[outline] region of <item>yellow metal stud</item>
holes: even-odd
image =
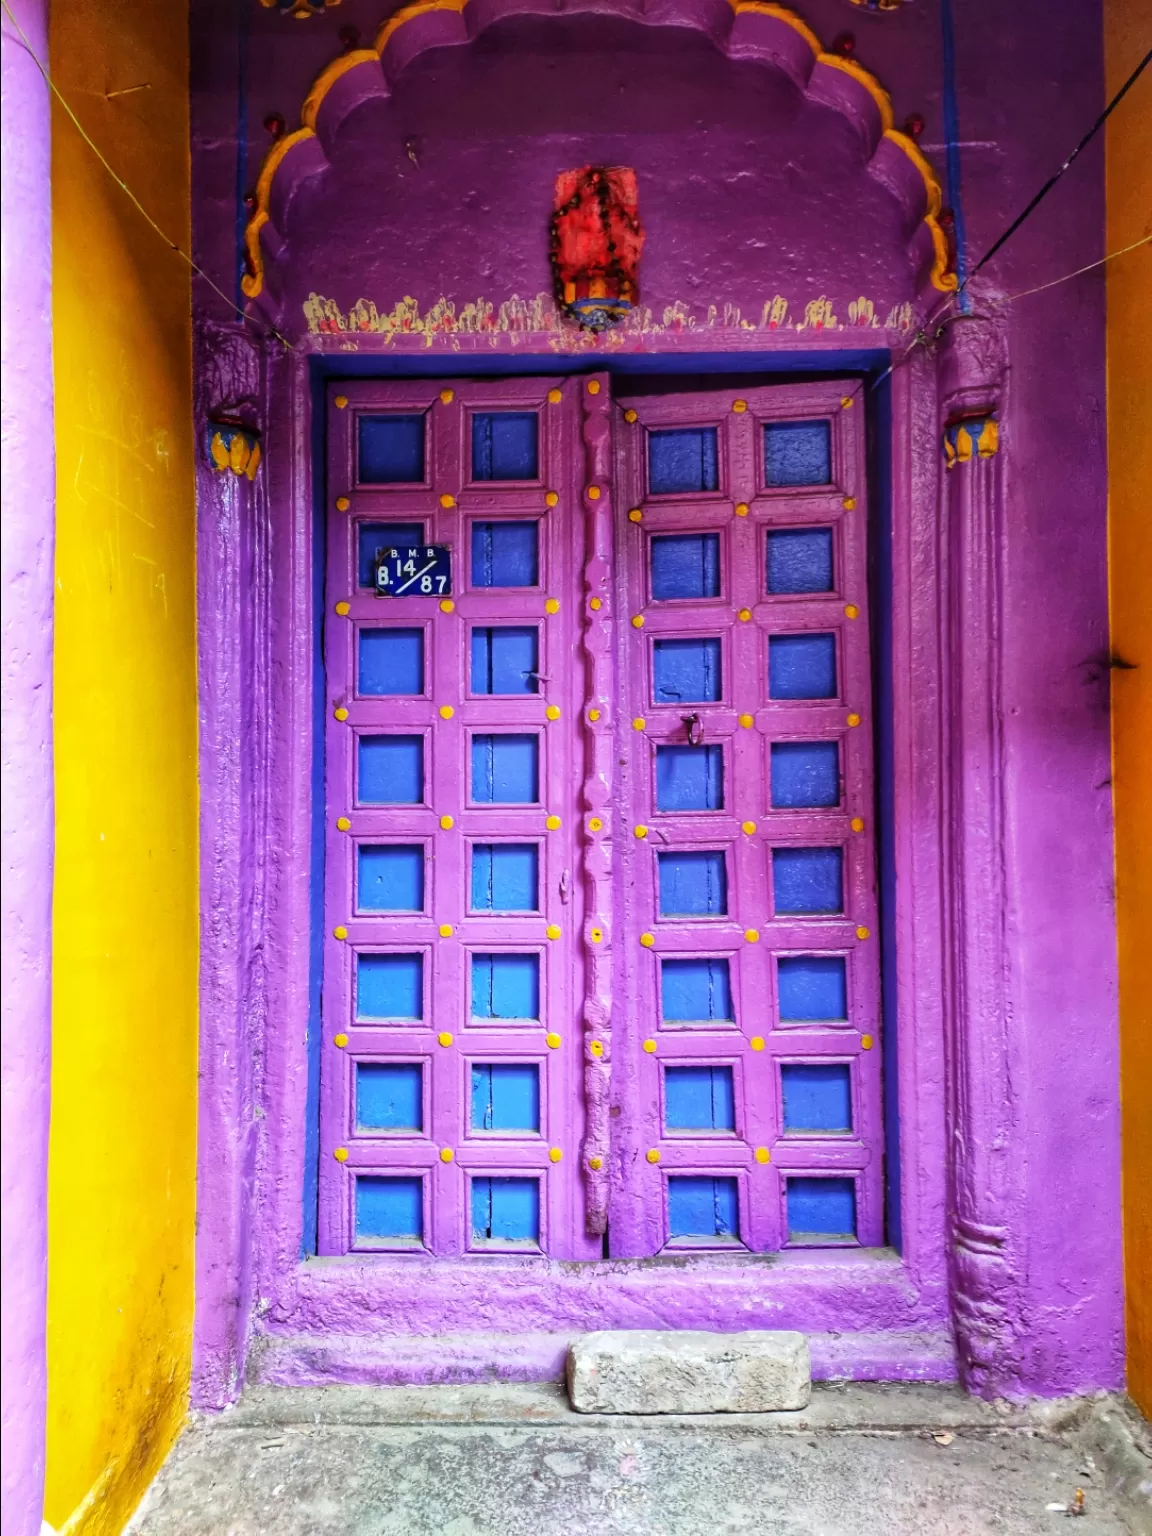
[[[865,828],[865,821],[859,817],[855,817],[851,819],[850,826],[852,831],[857,833],[862,832]]]
[[[872,1050],[874,1043],[873,1035],[866,1034],[861,1037],[861,1046],[864,1051]]]
[[[639,941],[642,947],[650,948],[655,945],[655,936],[649,932],[645,932],[640,935]]]
[[[643,1041],[643,1050],[648,1054],[655,1054],[658,1048],[657,1040],[650,1038]]]
[[[556,615],[560,610],[560,603],[558,599],[554,598],[548,598],[545,603],[545,612],[550,615]]]
[[[660,1159],[660,1151],[656,1148],[651,1148],[646,1154],[646,1158],[647,1162],[654,1165],[659,1163]]]
[[[846,510],[854,510],[856,506],[856,497],[845,497],[843,503],[843,505]]]
[[[558,830],[562,824],[561,817],[555,814],[547,816],[545,825],[547,830],[552,831]]]
[[[346,616],[350,613],[351,605],[349,601],[341,600],[335,604],[335,611],[338,616]]]
[[[588,826],[590,831],[594,833],[600,832],[603,827],[602,819],[594,816],[589,819]]]
[[[437,1036],[438,1044],[445,1048],[450,1047],[453,1043],[453,1036],[451,1032],[447,1031],[440,1031]]]
[[[628,520],[634,523],[640,523],[643,515],[641,509],[637,508],[633,508],[628,513]]]
[[[749,504],[742,502],[738,502],[735,507],[735,515],[739,517],[747,517],[750,511]]]
[[[333,936],[338,940],[342,941],[347,939],[348,931],[344,925],[336,925],[333,930]]]
[[[746,401],[742,399],[737,399],[733,401],[732,411],[738,414],[742,414],[747,411],[748,406]]]
[[[630,424],[634,424],[638,419],[638,413],[633,409],[630,408],[624,411],[624,420]]]
[[[454,825],[454,820],[453,816],[449,814],[444,814],[439,819],[439,825],[444,830],[451,830]]]
[[[338,1162],[343,1163],[347,1161],[349,1156],[348,1148],[343,1147],[337,1147],[332,1154]]]
[[[441,402],[446,405],[452,403],[454,396],[454,391],[445,387],[440,393],[439,397]]]
[[[631,620],[632,627],[639,629],[644,626],[645,620],[643,615],[634,615]]]
[[[856,928],[856,936],[860,941],[868,940],[871,936],[871,932],[868,927],[863,925]]]
[[[339,1048],[343,1048],[347,1046],[349,1036],[345,1033],[341,1032],[336,1034],[333,1038],[333,1043]]]
[[[554,704],[549,704],[545,710],[546,718],[550,721],[555,721],[561,718],[561,711],[560,707]]]
[[[745,729],[751,729],[754,725],[754,716],[747,713],[739,715],[739,725]]]
[[[438,930],[439,936],[443,938],[451,937],[453,933],[453,928],[451,924],[440,924]]]
[[[545,495],[545,503],[547,507],[552,508],[558,504],[559,500],[559,496],[557,492],[553,491],[548,491]]]
[[[592,1040],[589,1044],[589,1050],[591,1055],[598,1058],[603,1056],[604,1048],[603,1042],[596,1040]]]
[[[351,821],[347,816],[342,816],[337,819],[336,825],[338,830],[342,832],[346,832],[350,830],[351,826]]]
[[[599,611],[602,606],[602,600],[598,597],[593,596],[588,603],[592,611]]]
[[[771,1160],[771,1155],[769,1149],[764,1147],[759,1147],[755,1149],[754,1156],[757,1163],[763,1165],[768,1164]]]
[[[859,610],[857,606],[853,604],[847,604],[844,610],[846,617],[851,620],[855,620],[859,615]]]
[[[643,731],[646,726],[646,721],[644,717],[635,717],[632,722],[632,728],[636,731]]]
[[[587,487],[586,494],[588,500],[595,501],[600,499],[602,492],[598,485],[592,484]]]
[[[855,727],[859,725],[861,718],[858,713],[853,712],[848,714],[847,719],[847,725],[850,727]]]
[[[751,944],[757,943],[760,939],[760,935],[759,931],[753,928],[749,928],[744,931],[744,937],[745,941]]]
[[[600,944],[603,940],[604,935],[603,930],[599,927],[591,927],[589,935],[590,941],[595,944]]]
[[[847,396],[842,396],[841,403],[842,408],[847,409],[852,407],[854,403],[853,397]]]
[[[562,1039],[559,1033],[553,1032],[548,1032],[545,1037],[545,1043],[551,1049],[558,1049],[562,1043]]]
[[[590,708],[588,711],[588,718],[590,722],[595,723],[601,718],[602,711],[597,708]]]
[[[648,827],[643,824],[637,824],[634,828],[634,836],[638,839],[645,839],[648,834]]]
[[[343,395],[337,395],[334,399],[335,406],[339,409],[345,409],[348,404],[348,398]]]
[[[445,704],[439,707],[439,714],[442,719],[449,720],[455,715],[454,707],[449,704]]]
[[[752,611],[746,608],[741,608],[738,613],[738,617],[741,622],[747,622],[751,620],[752,616]]]
[[[592,379],[587,383],[587,392],[594,396],[599,394],[601,387],[599,380]]]
[[[742,830],[745,834],[751,836],[757,831],[756,823],[750,820],[742,821]]]
[[[556,387],[548,391],[547,397],[548,403],[553,404],[561,403],[562,399],[562,391]]]
[[[603,1165],[602,1157],[594,1156],[589,1159],[588,1167],[593,1171],[599,1171]]]
[[[333,712],[335,720],[342,722],[347,720],[349,716],[349,710],[344,706],[337,706]]]
[[[549,1149],[549,1161],[554,1164],[559,1163],[562,1159],[562,1149],[555,1147]]]
[[[440,601],[439,606],[440,610],[446,614],[452,613],[455,608],[454,600],[450,598],[445,598]]]
[[[452,495],[445,493],[440,496],[439,501],[442,508],[449,509],[456,505],[455,499]]]
[[[335,504],[336,510],[343,512],[348,510],[350,506],[350,499],[345,496],[341,496],[336,499]]]
[[[559,940],[562,935],[562,930],[560,926],[556,924],[549,924],[546,928],[546,936],[549,940],[554,941]]]
[[[440,1149],[439,1157],[441,1161],[446,1164],[451,1163],[454,1159],[454,1152],[452,1148],[448,1147],[444,1147]]]
[[[751,1049],[755,1052],[762,1052],[765,1048],[765,1039],[761,1036],[757,1035],[752,1037],[749,1042]]]

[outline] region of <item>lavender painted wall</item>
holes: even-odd
[[[43,1496],[46,1386],[47,1170],[50,1077],[53,802],[51,709],[54,492],[50,277],[51,248],[49,91],[36,65],[6,16],[2,23],[3,115],[2,359],[3,411],[0,446],[3,462],[3,1005],[3,1358],[2,1362],[3,1530],[6,1536],[31,1536],[40,1529]],[[39,0],[16,0],[12,10],[35,51],[47,56],[46,6]]]
[[[252,1294],[263,1297],[261,1368],[270,1379],[434,1373],[434,1355],[385,1349],[380,1336],[500,1330],[546,1337],[507,1370],[545,1370],[563,1331],[653,1318],[724,1326],[726,1295],[742,1317],[857,1335],[858,1346],[817,1342],[823,1368],[946,1375],[951,1367],[946,1295],[951,1145],[986,1139],[1008,1171],[982,1226],[1001,1234],[1006,1307],[987,1324],[1004,1360],[976,1382],[982,1390],[1057,1392],[1116,1385],[1121,1375],[1117,1103],[1106,677],[1092,662],[1106,650],[1102,284],[1097,273],[999,310],[994,301],[1088,262],[1100,253],[1101,183],[1090,156],[1006,251],[977,292],[1008,362],[989,364],[1003,421],[996,479],[946,491],[939,450],[940,412],[957,393],[922,353],[893,375],[897,816],[904,1251],[901,1261],[842,1256],[840,1264],[779,1263],[745,1295],[734,1277],[602,1272],[564,1280],[543,1308],[529,1270],[491,1265],[484,1301],[455,1296],[433,1268],[298,1264],[304,1141],[311,597],[310,408],[303,354],[408,356],[460,371],[471,353],[574,354],[601,368],[617,353],[902,347],[931,303],[915,188],[877,175],[876,128],[857,97],[819,102],[762,60],[725,58],[727,10],[700,2],[658,30],[616,16],[503,19],[469,46],[392,60],[392,98],[368,97],[319,121],[328,166],[277,191],[258,317],[272,315],[298,355],[269,341],[266,366],[239,364],[222,306],[201,294],[200,409],[245,391],[266,419],[266,469],[256,491],[202,472],[202,592],[225,595],[201,606],[205,858],[204,1061],[243,1061],[245,1073],[205,1084],[198,1366],[201,1400],[225,1401],[244,1371]],[[976,252],[992,240],[1093,118],[1100,98],[1099,18],[1094,5],[1052,21],[1040,0],[1004,11],[982,0],[959,18],[958,96],[967,237]],[[192,15],[196,255],[226,288],[237,275],[238,192],[254,186],[270,111],[295,128],[309,80],[339,52],[337,25],[371,37],[385,10],[361,0],[306,25],[252,7],[243,44],[224,0],[202,0]],[[1002,960],[982,951],[992,1022],[940,1015],[950,905],[937,876],[948,813],[940,747],[971,678],[953,680],[937,585],[961,599],[970,573],[947,563],[938,532],[971,519],[990,546],[957,534],[950,549],[987,548],[990,576],[966,609],[990,644],[998,691],[991,719],[974,714],[953,760],[962,776],[972,740],[995,783],[1005,853]],[[547,302],[546,218],[555,171],[600,157],[637,166],[648,240],[640,280],[648,315],[600,344],[558,327]],[[854,25],[858,57],[892,92],[896,123],[915,110],[928,119],[921,147],[942,167],[940,17],[925,0],[875,18],[833,0],[813,0],[804,16],[824,40]],[[985,1030],[1006,1087],[982,1120],[957,1089],[965,1024]],[[484,1346],[458,1343],[456,1369],[490,1369]],[[241,894],[255,933],[224,931]],[[246,604],[242,569],[262,596]]]

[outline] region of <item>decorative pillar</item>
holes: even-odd
[[[1006,919],[1003,703],[1003,519],[1002,462],[998,455],[1005,368],[1001,336],[989,320],[965,316],[954,319],[946,331],[938,360],[943,474],[941,535],[942,649],[947,665],[944,719],[946,858],[943,879],[946,918],[945,993],[950,1075],[952,1308],[961,1377],[969,1390],[988,1397],[1009,1389],[1018,1376],[1018,1229],[1012,1220],[1018,1195],[1014,1164],[1016,1104],[1009,1070],[1011,1015]]]
[[[4,597],[2,682],[3,1038],[2,1426],[4,1530],[7,1536],[35,1536],[41,1527],[45,1458],[47,1245],[47,1173],[50,1085],[53,835],[52,684],[53,652],[54,468],[52,372],[50,121],[48,89],[29,48],[47,57],[47,7],[43,0],[12,0],[22,38],[6,14],[2,26],[2,387],[2,578]]]

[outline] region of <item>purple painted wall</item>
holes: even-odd
[[[765,1322],[806,1328],[822,1371],[946,1376],[954,1369],[949,1283],[964,1377],[983,1392],[1063,1392],[1116,1385],[1122,1377],[1115,1016],[1108,761],[1103,435],[1103,284],[1098,273],[1005,306],[997,302],[1100,255],[1102,182],[1091,154],[990,268],[975,303],[994,323],[955,325],[940,358],[920,352],[893,374],[897,850],[904,1246],[901,1260],[854,1254],[779,1264],[750,1281],[704,1269],[553,1276],[543,1299],[533,1271],[511,1263],[486,1266],[483,1294],[457,1294],[434,1265],[298,1264],[305,1148],[311,637],[313,633],[310,410],[305,355],[442,357],[445,371],[465,367],[468,353],[576,354],[602,368],[618,353],[893,347],[897,359],[939,293],[930,286],[924,186],[888,141],[868,92],[791,48],[794,34],[734,30],[728,6],[685,0],[657,28],[615,14],[509,18],[475,0],[468,25],[493,22],[470,46],[420,52],[441,33],[399,32],[386,57],[389,98],[371,60],[348,72],[273,185],[256,310],[295,345],[248,346],[231,335],[224,306],[200,294],[200,411],[243,400],[265,421],[265,468],[256,487],[202,470],[201,652],[204,808],[204,1047],[198,1389],[202,1402],[225,1402],[242,1377],[259,1294],[262,1374],[280,1380],[550,1370],[565,1331],[660,1321],[719,1326]],[[1012,10],[979,0],[959,16],[957,71],[964,209],[970,253],[983,251],[1079,137],[1100,106],[1099,14],[1093,5],[1052,20],[1041,0]],[[193,13],[194,214],[197,257],[226,288],[238,275],[239,233],[275,112],[294,130],[310,80],[340,52],[337,28],[358,28],[365,48],[386,11],[363,0],[305,24],[259,9],[202,0]],[[648,240],[641,268],[643,314],[599,343],[560,325],[549,303],[546,228],[555,172],[599,158],[636,166]],[[928,120],[920,148],[943,170],[940,15],[924,0],[875,17],[835,0],[812,0],[804,18],[825,41],[854,26],[857,56],[891,91],[896,124],[917,110]],[[942,474],[941,420],[984,395],[1001,413],[1001,454]],[[482,1330],[529,1335],[494,1367]],[[412,1337],[447,1331],[456,1344],[418,1347]]]
[[[47,1172],[50,1079],[53,804],[52,779],[52,640],[54,491],[51,331],[50,123],[47,85],[7,17],[2,21],[3,121],[2,354],[3,566],[3,1078],[3,1356],[2,1360],[3,1530],[6,1536],[33,1536],[40,1528],[43,1497],[46,1386]],[[47,56],[46,6],[39,0],[18,0],[12,8],[33,49]]]

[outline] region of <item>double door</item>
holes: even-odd
[[[328,403],[325,659],[325,960],[321,1065],[320,1251],[587,1259],[687,1250],[761,1251],[882,1241],[878,1002],[863,406],[856,384],[623,397],[603,377],[332,385]]]

